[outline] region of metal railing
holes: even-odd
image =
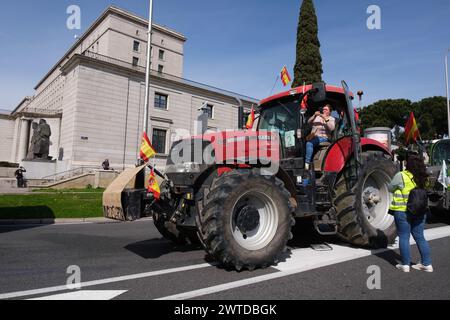
[[[42,180],[46,180],[49,182],[55,182],[64,180],[72,178],[78,176],[86,174],[92,173],[96,170],[103,170],[103,168],[98,166],[96,167],[80,167],[73,169],[57,173],[57,174],[46,176],[42,178]]]

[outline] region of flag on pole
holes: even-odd
[[[250,115],[249,115],[246,125],[246,129],[252,129],[253,127],[254,122],[255,120],[255,116],[254,107],[252,106]]]
[[[291,78],[286,67],[285,65],[281,71],[281,78],[283,85],[284,86],[285,86],[291,82]]]
[[[417,141],[417,137],[419,136],[419,132],[415,118],[413,112],[411,112],[405,127],[405,131],[406,143],[407,145],[411,139],[415,141],[413,142]]]
[[[301,103],[301,109],[304,113],[305,111],[306,113],[307,107],[308,96],[306,95],[304,95],[302,100]]]
[[[354,114],[356,123],[357,122],[359,121],[359,112],[355,107],[354,110]]]
[[[153,147],[149,140],[148,136],[147,136],[146,132],[144,132],[141,146],[140,151],[140,157],[146,162],[148,162],[150,158],[151,158],[156,155],[156,152]]]
[[[160,188],[155,175],[154,168],[152,168],[149,179],[148,193],[152,193],[155,199],[158,200],[160,199]]]

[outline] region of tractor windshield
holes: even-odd
[[[259,130],[277,131],[280,135],[280,139],[284,157],[289,157],[293,156],[297,153],[299,146],[296,137],[296,133],[299,126],[298,122],[299,118],[299,106],[300,102],[298,98],[290,101],[274,101],[272,106],[265,107],[261,112],[259,124]]]
[[[445,140],[438,141],[432,148],[431,157],[431,165],[434,166],[441,166],[443,161],[445,161],[448,166],[450,163],[450,140],[445,139]]]

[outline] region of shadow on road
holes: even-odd
[[[155,259],[167,254],[175,252],[186,252],[198,250],[202,250],[202,247],[199,245],[190,245],[192,244],[178,245],[173,243],[168,240],[162,238],[160,239],[151,239],[130,244],[124,247],[124,248],[145,259]]]
[[[343,242],[336,236],[328,236],[320,235],[314,228],[313,224],[312,219],[296,219],[296,223],[292,230],[293,238],[288,242],[288,246],[294,249],[305,248],[309,248],[311,245],[327,243],[331,243],[338,244]]]
[[[15,207],[0,207],[0,233],[10,232],[39,227],[50,224],[54,223],[55,219],[55,215],[52,209],[47,206],[17,206]],[[13,221],[13,223],[10,222],[2,224],[2,220],[23,220],[27,218],[27,221],[22,221],[20,224]],[[42,225],[40,219],[45,219],[46,223]]]
[[[0,207],[0,215],[1,219],[54,219],[55,215],[53,211],[50,207],[43,205],[37,205],[35,206],[24,206],[4,207]]]
[[[0,234],[19,231],[24,230],[36,228],[45,226],[47,225],[35,224],[22,224],[24,225],[19,224],[13,225],[14,224],[8,225],[1,225],[1,221],[0,223]]]

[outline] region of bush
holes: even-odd
[[[15,163],[6,162],[0,161],[0,167],[11,168],[18,168],[19,166],[19,164]]]

